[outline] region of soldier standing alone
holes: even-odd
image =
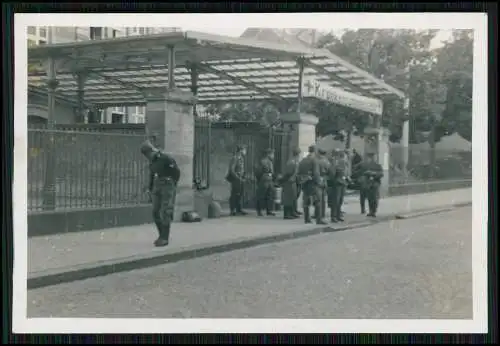
[[[274,153],[272,149],[267,149],[265,152],[265,157],[261,160],[259,165],[256,170],[256,176],[258,184],[257,187],[257,193],[256,204],[257,214],[262,217],[262,210],[264,206],[268,216],[275,216],[275,213],[273,212],[274,206],[275,191],[274,186]]]
[[[364,181],[363,185],[365,191],[364,192],[368,200],[369,210],[369,214],[366,216],[372,217],[376,217],[378,207],[379,197],[379,192],[381,181],[382,176],[383,178],[383,170],[381,165],[374,161],[374,153],[368,153],[366,162],[363,162],[360,166],[360,170]]]
[[[309,154],[299,162],[298,173],[301,184],[303,197],[304,219],[305,223],[311,223],[312,221],[310,215],[310,205],[313,204],[315,209],[315,218],[317,224],[326,224],[321,215],[321,185],[322,183],[320,173],[319,162],[316,156],[316,150],[315,146],[309,146]]]
[[[300,156],[301,152],[299,148],[293,149],[293,156],[287,163],[285,168],[285,172],[280,182],[283,187],[283,197],[284,219],[295,219],[300,216],[296,213],[297,207],[297,203],[298,187],[297,178],[298,168],[300,160]]]
[[[180,171],[174,158],[166,153],[156,148],[150,141],[146,141],[141,147],[141,153],[149,159],[150,163],[150,176],[148,188],[153,204],[153,218],[159,234],[158,239],[153,243],[158,247],[168,245],[171,225],[173,218],[175,204],[177,184],[180,178]]]
[[[330,160],[326,157],[327,153],[324,149],[319,149],[318,152],[319,168],[320,172],[321,182],[319,186],[321,198],[321,217],[325,219],[326,211],[327,188],[326,184],[330,167]]]
[[[346,188],[348,184],[348,175],[345,155],[345,151],[337,151],[336,154],[335,162],[332,166],[329,173],[329,205],[331,212],[331,221],[333,222],[344,221],[341,210],[343,203]]]
[[[232,158],[230,162],[229,170],[226,179],[231,185],[230,196],[229,202],[230,206],[231,216],[244,215],[248,214],[242,209],[242,200],[244,189],[244,180],[245,173],[244,160],[246,153],[246,147],[241,145],[236,147],[236,152]]]

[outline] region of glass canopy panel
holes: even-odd
[[[165,47],[171,44],[176,46],[176,57],[175,80],[177,87],[187,90],[191,88],[191,71],[187,61],[196,62],[198,66],[198,101],[205,103],[211,101],[215,102],[280,98],[297,98],[299,70],[297,60],[302,57],[306,58],[305,76],[315,78],[328,85],[370,97],[392,96],[403,97],[403,93],[325,50],[315,50],[244,39],[240,39],[193,32],[178,32],[133,38],[119,38],[115,39],[40,46],[29,49],[28,54],[30,65],[39,67],[43,65],[50,53],[57,61],[57,78],[60,83],[57,92],[66,95],[76,96],[78,88],[75,77],[69,70],[71,66],[84,68],[88,73],[84,88],[85,101],[96,104],[112,104],[124,106],[145,101],[142,95],[143,89],[166,87],[168,82],[167,52]],[[46,90],[46,72],[39,69],[30,72],[28,82],[30,87]]]

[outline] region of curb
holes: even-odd
[[[204,247],[197,246],[189,247],[180,251],[176,250],[159,254],[140,255],[114,260],[102,261],[95,263],[75,266],[70,270],[62,271],[58,269],[53,269],[40,272],[31,277],[27,277],[27,289],[34,289],[93,278],[106,275],[140,269],[202,257],[214,254],[243,249],[265,244],[269,244],[316,235],[323,233],[330,233],[362,228],[396,219],[405,219],[447,212],[459,208],[472,205],[472,202],[451,205],[445,208],[429,210],[424,210],[402,214],[384,216],[373,220],[360,222],[340,227],[333,227],[329,225],[310,229],[255,238],[248,238],[235,241],[209,244]]]

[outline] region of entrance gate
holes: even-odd
[[[244,145],[247,149],[247,154],[245,160],[245,167],[247,178],[243,200],[244,208],[254,207],[257,187],[255,176],[255,170],[264,153],[265,149],[269,148],[273,149],[275,154],[274,169],[276,174],[282,174],[291,152],[289,132],[282,128],[265,126],[255,122],[226,122],[212,121],[201,118],[196,120],[195,129],[195,141],[193,171],[193,177],[201,186],[223,188],[229,195],[229,185],[224,180],[226,174],[229,167],[229,163],[237,145]]]

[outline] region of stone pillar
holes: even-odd
[[[291,133],[290,148],[299,147],[304,154],[308,152],[308,147],[316,143],[316,126],[318,122],[318,118],[314,115],[305,113],[295,112],[291,112],[280,115],[280,117],[284,124],[285,128],[289,129]]]
[[[376,129],[378,128],[372,128],[368,129],[365,129],[365,151],[364,149],[365,155],[369,152],[375,153],[375,158],[380,165],[382,166],[384,175],[381,182],[380,193],[381,197],[388,196],[389,191],[390,157],[389,131],[384,128]]]
[[[316,143],[316,126],[318,122],[318,118],[314,115],[300,112],[291,112],[280,115],[280,117],[284,124],[284,127],[290,129],[290,150],[296,147],[300,148],[304,156],[308,154],[308,147]],[[302,192],[298,200],[298,208],[302,210]]]
[[[159,147],[174,157],[181,171],[181,177],[178,185],[174,221],[179,221],[183,212],[194,210],[193,167],[194,145],[194,127],[193,106],[195,102],[195,98],[192,93],[176,89],[168,90],[165,88],[148,90],[144,93],[147,101],[146,112],[146,130],[148,135],[155,135]]]

